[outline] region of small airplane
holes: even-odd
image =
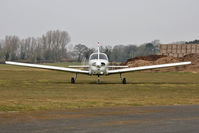
[[[77,74],[78,74],[97,75],[98,77],[97,83],[99,84],[100,82],[100,76],[103,75],[119,74],[123,84],[126,84],[126,78],[124,78],[123,79],[122,74],[128,72],[145,70],[152,69],[170,67],[177,66],[188,65],[192,63],[190,62],[183,62],[166,64],[154,65],[148,66],[144,66],[138,67],[128,68],[128,66],[109,66],[109,63],[107,55],[105,53],[101,53],[100,51],[99,42],[98,44],[98,48],[97,53],[92,53],[89,58],[89,62],[88,65],[74,66],[69,66],[69,68],[52,66],[46,65],[32,64],[26,63],[22,63],[9,61],[5,61],[6,64],[13,65],[29,67],[36,68],[46,69],[59,71],[63,71],[68,72],[75,73],[75,76],[71,78],[71,83],[74,84],[77,78]],[[75,69],[73,68],[87,68],[87,70]],[[123,68],[121,69],[109,70],[109,68]]]

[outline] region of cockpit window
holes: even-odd
[[[100,59],[104,59],[107,60],[107,56],[104,54],[100,54]]]
[[[98,59],[98,55],[99,54],[95,53],[91,55],[90,60]],[[103,53],[100,53],[100,57],[99,58],[101,59],[108,60],[107,56]]]
[[[90,58],[90,60],[97,59],[98,59],[98,54],[92,54]]]

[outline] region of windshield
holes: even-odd
[[[98,59],[98,55],[99,54],[95,53],[91,55],[90,60]],[[103,53],[100,53],[100,59],[108,60],[107,56]]]

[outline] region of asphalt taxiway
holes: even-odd
[[[131,132],[140,133],[199,133],[199,105],[176,105],[174,106],[158,106],[136,107],[115,107],[111,108],[79,109],[59,111],[51,111],[29,112],[0,112],[0,133],[64,133],[99,133],[103,132],[118,133],[133,133]]]

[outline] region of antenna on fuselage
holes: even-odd
[[[100,54],[100,50],[99,41],[98,44],[98,61],[100,57],[99,58]]]

